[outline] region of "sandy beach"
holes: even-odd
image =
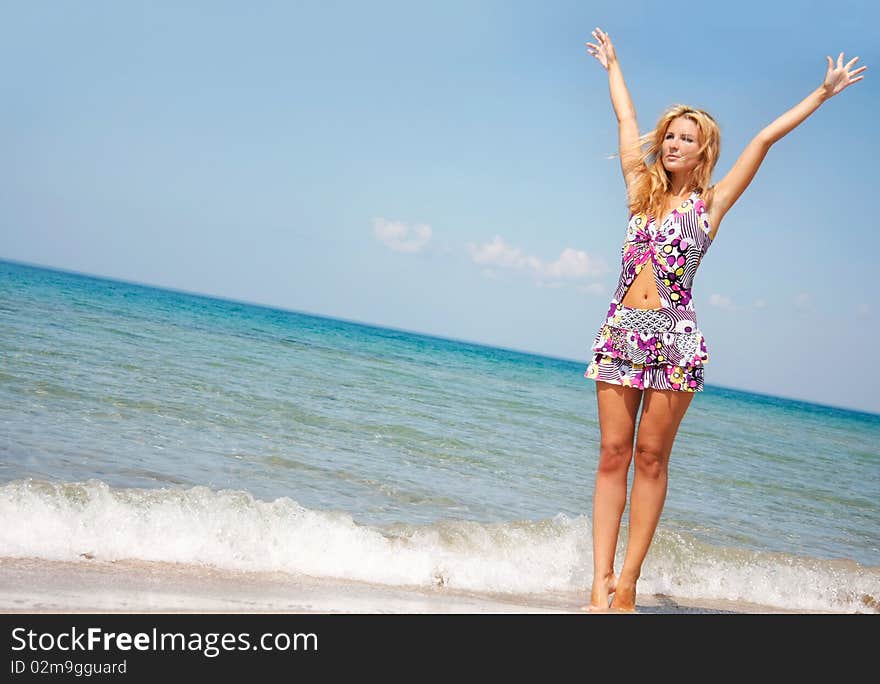
[[[280,573],[255,573],[223,571],[203,566],[135,561],[106,562],[95,560],[72,562],[6,558],[0,561],[0,611],[7,613],[350,613],[373,614],[475,614],[479,613],[512,614],[584,614],[585,593],[493,594],[458,591],[443,587],[430,588],[393,586]],[[667,596],[639,596],[638,613],[680,614],[685,613],[774,613],[791,612],[752,604],[724,601],[699,603]]]

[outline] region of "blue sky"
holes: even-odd
[[[880,337],[880,305],[873,295],[880,252],[873,202],[877,191],[878,11],[865,2],[709,3],[613,2],[379,2],[30,2],[5,7],[0,55],[4,102],[0,138],[6,161],[0,172],[0,258],[585,361],[616,284],[627,212],[616,152],[616,128],[604,71],[583,47],[597,24],[612,36],[644,132],[651,128],[665,107],[680,102],[707,109],[722,126],[722,150],[714,180],[720,179],[755,133],[822,83],[826,55],[860,56],[867,77],[833,99],[771,149],[754,182],[726,217],[694,283],[695,304],[710,353],[706,382],[880,413],[876,351]]]

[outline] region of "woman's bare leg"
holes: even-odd
[[[600,437],[600,450],[593,499],[593,544],[594,572],[589,610],[608,610],[608,597],[615,589],[615,579],[613,567],[621,519],[626,504],[627,486],[627,476],[632,457],[637,412],[642,398],[642,390],[596,381]]]
[[[666,499],[669,459],[677,430],[694,395],[690,392],[645,389],[644,397],[635,450],[635,467],[631,494],[629,520],[629,535],[624,563],[617,584],[615,596],[611,606],[612,610],[635,611],[636,583],[641,573],[642,565],[654,535]]]

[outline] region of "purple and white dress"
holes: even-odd
[[[704,338],[698,326],[691,293],[692,284],[701,260],[712,242],[705,203],[694,191],[690,197],[668,215],[660,226],[645,214],[631,213],[623,246],[621,275],[605,321],[598,332],[591,348],[593,355],[584,375],[591,379],[642,389],[648,388],[678,391],[703,391],[703,369],[709,358]],[[659,309],[643,309],[624,306],[620,303],[641,269],[647,266],[652,268],[661,303]]]

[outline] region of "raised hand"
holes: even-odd
[[[862,80],[863,76],[853,77],[865,70],[868,66],[863,66],[851,72],[850,69],[860,57],[855,57],[845,64],[843,64],[844,54],[842,51],[838,56],[836,66],[834,64],[831,57],[827,55],[828,65],[823,85],[825,89],[826,97],[830,97],[839,93],[847,87],[860,80]]]
[[[613,45],[609,36],[598,27],[591,32],[597,43],[586,43],[588,53],[595,57],[602,65],[607,70],[610,64],[616,60],[616,57]]]

